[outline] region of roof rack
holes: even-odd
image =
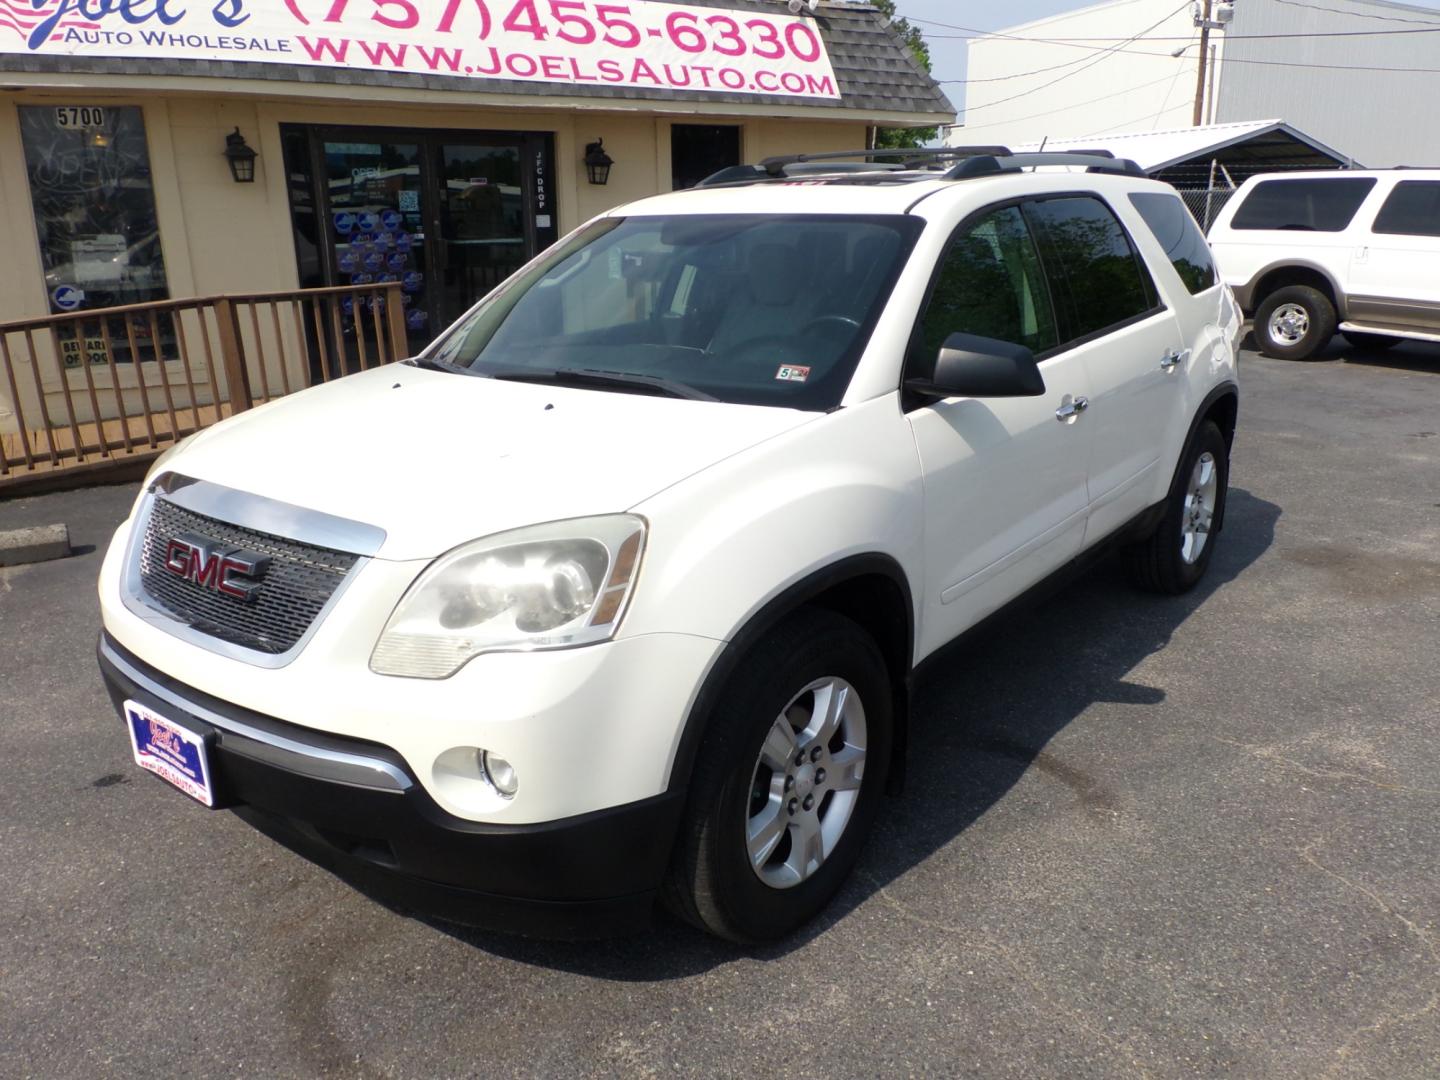
[[[989,146],[959,146],[936,148],[878,148],[856,151],[846,151],[776,156],[763,159],[758,166],[773,177],[785,176],[787,166],[815,162],[838,161],[859,158],[869,161],[878,158],[899,158],[908,166],[936,162],[949,158],[963,158],[983,155],[996,156],[1010,155],[1011,151],[1005,146],[993,145]]]
[[[1026,168],[1052,167],[1056,166],[1081,167],[1092,173],[1110,173],[1143,177],[1148,175],[1132,160],[1120,159],[1091,152],[1036,152],[1005,155],[993,155],[970,157],[958,163],[943,176],[948,180],[959,180],[1021,171]]]
[[[1112,152],[1101,149],[1058,152],[1015,153],[1005,146],[961,146],[957,147],[910,149],[876,149],[776,156],[764,159],[759,163],[725,168],[697,183],[697,188],[772,182],[808,176],[878,182],[940,179],[953,181],[1018,172],[1031,167],[1079,167],[1093,173],[1111,173],[1141,177],[1148,175],[1132,160],[1116,158]],[[881,162],[878,158],[901,159]]]

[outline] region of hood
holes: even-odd
[[[293,395],[239,415],[206,431],[165,464],[169,471],[382,528],[388,534],[378,557],[396,560],[431,558],[465,542],[505,530],[548,521],[623,511],[710,465],[817,418],[817,413],[510,382],[391,365]]]

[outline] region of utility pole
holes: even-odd
[[[1204,114],[1204,105],[1206,90],[1207,66],[1209,59],[1209,38],[1211,27],[1212,0],[1203,0],[1203,12],[1200,17],[1201,36],[1199,46],[1199,59],[1197,83],[1192,124],[1195,128],[1202,125]]]

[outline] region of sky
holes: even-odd
[[[932,53],[932,72],[958,108],[964,102],[963,84],[951,80],[964,80],[966,50],[961,31],[936,26],[921,20],[962,26],[984,31],[1000,30],[1066,11],[1091,6],[1100,0],[1008,0],[1000,4],[991,0],[897,0],[897,13],[919,26],[924,33]],[[1440,10],[1440,0],[1405,0],[1413,6]]]

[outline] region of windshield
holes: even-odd
[[[605,218],[572,236],[514,278],[444,335],[424,358],[436,366],[453,365],[485,376],[813,410],[837,406],[922,223],[902,216],[775,215]]]

